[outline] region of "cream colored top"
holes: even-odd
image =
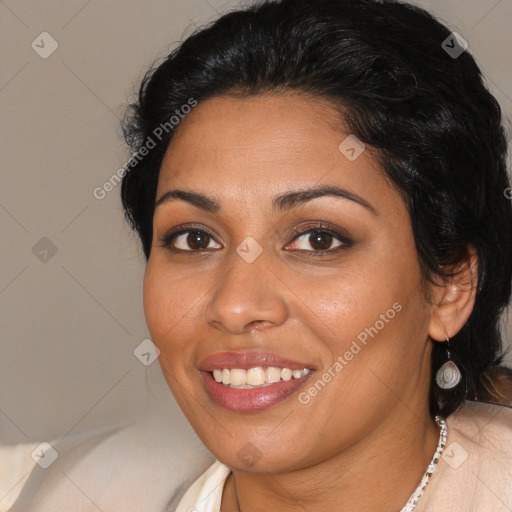
[[[95,427],[70,434],[62,439],[47,440],[57,453],[55,461],[46,469],[37,465],[31,454],[41,443],[35,442],[10,446],[0,444],[0,512],[174,512],[177,503],[184,492],[204,470],[208,468],[215,459],[203,445],[177,407],[166,407],[159,402],[141,415],[119,423]]]
[[[504,407],[471,402],[466,402],[459,410],[447,419],[447,443],[436,470],[418,503],[414,512],[512,512],[512,409]],[[219,461],[216,461],[189,487],[176,508],[176,512],[219,512],[224,484],[231,470]]]

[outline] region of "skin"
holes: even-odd
[[[399,511],[421,479],[438,443],[438,428],[428,412],[432,339],[442,341],[454,335],[465,323],[473,306],[477,259],[474,253],[452,281],[427,288],[423,283],[409,217],[404,202],[379,169],[375,155],[369,147],[355,161],[349,161],[337,148],[349,133],[328,101],[296,93],[241,98],[222,96],[202,102],[182,121],[162,163],[156,199],[173,188],[202,193],[220,202],[220,211],[213,214],[177,198],[155,208],[153,244],[144,279],[144,310],[151,337],[160,350],[160,365],[177,402],[208,450],[233,470],[224,487],[221,512],[236,510],[235,479],[242,511],[302,510],[345,511]],[[402,308],[307,405],[299,403],[296,394],[263,411],[252,413],[232,412],[209,399],[197,364],[208,355],[225,350],[267,350],[314,368],[319,378],[365,329],[371,326],[397,302]],[[352,192],[371,205],[374,212],[354,201],[332,196],[320,197],[275,214],[270,207],[274,195],[320,185],[336,185]],[[204,236],[206,251],[187,243],[187,233],[173,241],[180,253],[162,247],[161,239],[170,229],[189,222],[197,229],[209,229],[214,237]],[[333,238],[320,248],[311,234],[289,235],[292,226],[304,231],[320,224],[349,235],[352,245],[346,245]],[[264,252],[250,265],[235,250],[249,236],[258,242]],[[246,467],[237,452],[249,442],[262,454],[255,466]]]

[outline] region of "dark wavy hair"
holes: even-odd
[[[303,92],[329,100],[351,132],[376,151],[382,170],[401,193],[410,214],[419,259],[425,282],[450,277],[468,256],[468,248],[475,248],[479,259],[476,299],[472,314],[459,333],[450,340],[450,348],[464,374],[461,383],[450,391],[437,388],[433,376],[446,359],[445,343],[433,343],[430,414],[450,415],[467,399],[510,405],[512,372],[504,366],[499,320],[510,299],[512,275],[512,203],[504,193],[510,185],[506,169],[507,144],[499,105],[484,84],[483,76],[469,51],[450,55],[449,48],[463,49],[448,28],[422,9],[397,0],[270,0],[226,14],[208,26],[196,31],[144,75],[136,101],[128,107],[123,123],[125,140],[137,156],[122,180],[121,193],[125,217],[140,238],[146,259],[150,256],[155,195],[162,158],[177,128],[168,123],[192,100],[200,102],[217,95],[244,96],[291,91]],[[151,138],[154,148],[141,151]]]

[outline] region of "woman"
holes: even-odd
[[[176,500],[177,511],[343,510],[348,511],[494,511],[511,509],[512,415],[510,408],[512,374],[503,363],[499,319],[510,298],[512,271],[512,209],[505,161],[506,143],[499,106],[486,87],[465,42],[423,10],[398,1],[354,0],[285,0],[268,2],[230,13],[192,35],[144,78],[139,96],[125,122],[125,135],[135,154],[123,180],[122,197],[126,217],[140,237],[147,262],[144,284],[144,312],[169,387],[200,439],[218,460]]]

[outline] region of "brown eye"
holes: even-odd
[[[176,252],[198,252],[213,249],[222,248],[218,243],[212,247],[211,246],[215,241],[212,235],[202,229],[181,228],[181,230],[168,233],[161,239],[161,246]]]
[[[210,236],[202,231],[193,231],[195,232],[190,232],[186,238],[186,242],[190,248],[197,250],[200,249],[204,249],[208,247]]]
[[[329,249],[332,243],[333,239],[332,235],[326,232],[318,231],[316,232],[312,232],[309,236],[309,242],[311,246],[315,249],[320,250],[325,250]]]
[[[316,252],[320,253],[325,252],[333,252],[339,248],[348,247],[352,245],[350,241],[346,239],[343,235],[323,229],[316,228],[301,232],[296,236],[293,242],[293,249],[301,251]]]

